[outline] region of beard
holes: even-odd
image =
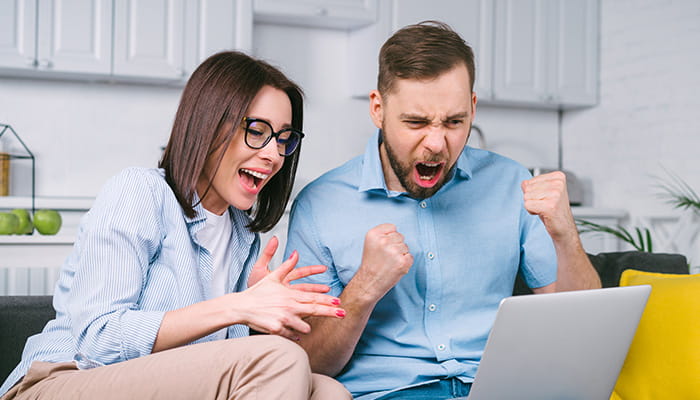
[[[452,164],[446,172],[444,171],[439,180],[431,187],[425,187],[417,185],[412,178],[414,170],[414,165],[416,160],[411,160],[404,162],[398,157],[385,137],[383,126],[381,132],[381,137],[392,169],[397,178],[410,197],[417,199],[424,199],[433,196],[451,177],[455,168],[456,162]],[[427,158],[420,161],[426,162],[440,162],[445,160],[437,154],[432,154]]]

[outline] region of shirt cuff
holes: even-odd
[[[128,311],[123,315],[122,320],[123,331],[122,334],[122,348],[123,358],[126,360],[132,359],[151,354],[154,342],[164,317],[165,312],[161,311]]]

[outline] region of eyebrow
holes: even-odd
[[[429,117],[423,115],[406,113],[403,113],[398,117],[403,120],[413,120],[430,121]],[[450,121],[448,120],[467,118],[469,113],[465,111],[459,113],[447,116],[443,121]]]
[[[265,118],[257,117],[253,115],[251,115],[250,118],[252,118],[265,121],[267,123],[271,126],[272,126],[272,122],[269,119]],[[284,129],[293,128],[293,125],[290,123],[284,123],[283,125],[282,123],[281,129]]]

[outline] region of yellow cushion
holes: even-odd
[[[630,269],[623,272],[620,282],[620,286],[651,284],[652,291],[614,390],[611,399],[618,400],[651,400],[664,399],[683,400],[700,399],[700,274],[692,275],[665,274],[644,272]]]

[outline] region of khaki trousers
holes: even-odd
[[[351,395],[341,384],[329,377],[311,373],[306,353],[300,346],[286,339],[270,335],[260,335],[243,338],[218,341],[186,346],[119,363],[87,370],[78,370],[72,362],[60,363],[34,362],[25,377],[0,400],[59,399],[102,399],[106,400],[145,399],[193,399],[200,400],[257,399],[261,400],[280,399],[308,399],[321,400],[352,399]]]

